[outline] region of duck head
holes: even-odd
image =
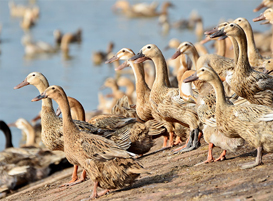
[[[179,56],[184,53],[186,53],[191,50],[194,46],[192,43],[188,42],[185,42],[181,43],[177,49],[177,50],[171,58],[171,59],[175,59]]]
[[[42,93],[36,97],[31,100],[32,102],[41,100],[47,98],[51,98],[55,100],[59,99],[57,98],[61,96],[62,96],[62,95],[61,91],[62,92],[65,94],[63,90],[60,86],[55,85],[51,85],[53,86],[50,86]]]
[[[209,82],[215,79],[215,74],[216,74],[214,70],[212,69],[214,68],[212,68],[207,65],[204,65],[195,72],[197,73],[195,73],[183,80],[183,82],[188,83],[188,82],[192,82],[196,80],[200,80]]]
[[[134,63],[141,63],[147,60],[153,60],[151,59],[159,56],[162,56],[162,54],[158,47],[156,45],[152,44],[147,44],[149,45],[146,45],[142,48],[138,54],[130,58],[128,61],[134,61]]]
[[[266,20],[263,22],[261,23],[264,24],[273,23],[273,22],[271,22],[272,17],[273,19],[273,9],[271,8],[269,8],[267,9],[257,17],[253,19],[254,22]]]
[[[244,32],[240,26],[234,23],[230,23],[213,34],[209,36],[212,38],[224,36],[236,36],[241,34],[244,33]]]
[[[121,50],[116,53],[116,55],[106,61],[105,63],[111,63],[118,60],[126,60],[125,62],[116,68],[115,70],[122,70],[124,68],[129,66],[129,63],[127,61],[129,59],[135,55],[135,54],[131,49],[127,48],[122,48]]]
[[[28,85],[38,85],[40,81],[45,79],[44,75],[41,73],[37,72],[33,72],[31,73],[26,77],[24,81],[23,81],[19,84],[14,87],[14,89],[18,89]]]

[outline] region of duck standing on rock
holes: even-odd
[[[136,155],[126,151],[120,147],[129,146],[130,144],[122,142],[116,144],[112,141],[102,137],[88,133],[84,131],[80,131],[72,120],[71,114],[67,97],[63,89],[59,86],[54,85],[47,88],[43,93],[32,100],[33,101],[37,101],[46,98],[53,98],[58,104],[62,112],[63,118],[64,142],[64,149],[67,159],[73,164],[82,166],[87,172],[90,177],[94,182],[94,189],[91,198],[93,199],[105,194],[111,189],[121,188],[132,184],[135,179],[144,171],[140,164],[131,159],[131,157]],[[97,193],[97,186],[107,189],[100,194]]]
[[[196,74],[183,81],[185,82],[192,81],[197,79],[206,81],[210,83],[213,87],[216,93],[216,121],[217,127],[225,136],[233,138],[242,138],[246,141],[252,146],[257,147],[257,156],[255,161],[242,165],[243,169],[247,168],[251,168],[261,164],[262,162],[262,151],[273,152],[273,110],[269,107],[261,105],[251,104],[237,105],[233,105],[229,104],[226,100],[224,89],[222,82],[216,72],[210,67],[206,64],[198,69]]]
[[[198,116],[195,110],[195,104],[184,102],[176,101],[175,97],[179,96],[179,88],[170,88],[169,85],[168,78],[167,65],[165,59],[163,55],[157,46],[153,44],[149,44],[144,46],[139,53],[128,60],[129,61],[134,61],[134,63],[141,63],[147,60],[151,60],[154,62],[156,69],[156,77],[149,98],[153,111],[165,121],[169,122],[169,126],[165,126],[169,133],[171,142],[174,134],[174,128],[173,123],[178,123],[187,127],[190,127],[191,133],[190,131],[189,141],[187,145],[184,149],[180,150],[181,152],[188,151],[192,150],[199,147],[198,137],[199,131],[199,123]]]

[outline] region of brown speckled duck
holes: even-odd
[[[237,63],[235,68],[233,74],[232,78],[229,83],[232,89],[237,95],[247,99],[250,103],[264,105],[271,107],[273,107],[273,89],[272,91],[273,80],[271,76],[258,71],[253,70],[249,63],[248,59],[247,50],[247,42],[246,38],[245,33],[242,28],[238,25],[234,23],[230,23],[230,24],[226,26],[212,35],[211,37],[226,35],[232,37],[237,41],[239,48],[239,54]]]
[[[137,63],[141,63],[147,60],[151,60],[154,62],[156,69],[156,78],[151,91],[149,99],[153,110],[156,113],[163,119],[171,124],[171,126],[165,125],[170,135],[170,141],[174,134],[174,130],[173,123],[180,123],[180,124],[190,128],[191,132],[189,137],[194,139],[192,143],[191,139],[186,148],[181,150],[188,151],[198,147],[199,146],[198,137],[199,132],[198,123],[198,117],[196,112],[194,108],[196,106],[191,103],[176,101],[174,97],[179,97],[179,88],[170,88],[165,80],[168,79],[167,67],[166,62],[163,55],[157,46],[153,44],[149,44],[144,46],[138,54],[128,60]]]
[[[51,99],[43,99],[42,102],[41,119],[42,131],[41,136],[42,140],[46,147],[50,150],[57,150],[64,151],[63,142],[63,130],[62,119],[57,116],[54,111],[52,101]],[[49,84],[45,76],[41,73],[37,72],[33,72],[28,75],[23,82],[14,87],[16,89],[29,85],[34,85],[39,91],[41,94],[49,85]],[[104,130],[87,123],[88,122],[75,120],[76,125],[81,129],[92,133],[103,134]],[[70,182],[72,186],[74,182],[75,175],[72,175],[73,179]],[[107,129],[106,133],[110,132]]]
[[[135,155],[120,148],[128,146],[128,143],[121,142],[116,144],[112,141],[97,135],[93,135],[84,131],[80,131],[72,119],[68,101],[65,93],[61,87],[54,85],[47,88],[43,93],[32,100],[35,101],[47,98],[52,98],[57,102],[61,109],[63,117],[64,143],[64,149],[67,159],[73,164],[82,166],[87,172],[92,181],[94,181],[94,189],[90,199],[98,198],[98,196],[103,195],[111,189],[123,188],[123,187],[131,185],[134,181],[143,171],[142,166],[130,158]],[[97,188],[98,186],[106,190],[100,194],[97,193]]]
[[[130,66],[133,70],[135,77],[137,98],[136,109],[137,114],[140,119],[145,122],[151,120],[156,119],[161,125],[168,124],[166,121],[162,120],[162,118],[154,112],[153,111],[149,100],[150,92],[151,91],[146,82],[145,79],[143,64],[139,63],[135,63],[127,60],[129,59],[135,55],[135,54],[131,49],[127,48],[122,48],[121,50],[117,52],[115,56],[108,60],[107,63],[113,62],[117,60],[125,60],[125,62],[119,66],[116,70],[121,70],[126,67]],[[181,138],[186,133],[182,132],[185,130],[184,127],[179,124],[174,124],[176,132],[177,135],[182,134]],[[169,137],[165,136],[164,137],[163,147],[166,147],[168,138]],[[178,142],[174,143],[177,144]]]
[[[216,72],[212,68],[207,65],[203,65],[202,67],[198,69],[197,73],[194,78],[191,78],[192,81],[197,79],[209,82],[213,87],[216,93],[216,121],[217,127],[222,133],[228,137],[242,138],[249,143],[253,147],[257,148],[257,156],[255,161],[250,163],[244,164],[243,163],[242,168],[251,168],[261,164],[262,162],[262,151],[269,152],[273,152],[273,134],[272,130],[273,126],[273,110],[269,107],[261,105],[252,104],[238,105],[232,105],[227,102],[226,99],[222,82]]]

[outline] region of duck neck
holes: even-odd
[[[137,95],[139,93],[143,93],[145,91],[150,90],[145,80],[145,75],[144,68],[142,63],[140,64],[133,63],[131,60],[129,63],[133,70],[135,78],[136,90]]]
[[[35,131],[33,127],[29,122],[25,122],[25,126],[22,130],[26,133],[27,138],[26,139],[26,146],[34,146],[35,144]]]
[[[227,106],[228,104],[226,103],[224,87],[222,82],[219,77],[220,76],[215,76],[215,80],[214,78],[213,80],[209,82],[213,87],[215,91],[216,95],[216,109],[219,108],[217,109],[222,109],[222,108]]]
[[[69,135],[69,133],[74,132],[72,131],[79,131],[77,127],[73,121],[71,114],[69,103],[66,95],[64,91],[59,97],[55,100],[59,106],[61,110],[63,119],[63,129],[64,141],[68,140],[71,138],[76,137],[76,132],[75,133],[75,135]]]
[[[152,59],[155,65],[156,71],[156,76],[153,87],[154,86],[165,86],[169,87],[170,85],[170,83],[168,73],[168,68],[164,57],[161,52],[161,55],[159,55],[156,57]]]
[[[248,22],[244,28],[244,31],[246,35],[247,41],[248,50],[247,51],[249,58],[254,59],[262,59],[262,57],[259,52],[257,48],[256,47],[254,37],[253,31],[251,26]]]
[[[231,37],[229,37],[232,43],[234,51],[234,63],[237,64],[239,53],[239,47],[237,41],[236,42],[235,38]]]
[[[40,80],[40,84],[36,85],[35,85],[38,90],[40,94],[44,92],[49,86],[49,84],[47,80]],[[52,103],[52,99],[48,98],[46,99],[42,99],[42,110],[43,108],[43,107],[47,107],[47,111],[49,107],[52,111],[54,113],[53,105]]]
[[[192,69],[192,70],[196,70],[197,62],[197,61],[199,58],[199,54],[194,46],[192,46],[191,51],[190,51],[186,53],[189,57],[191,60],[193,64]]]
[[[11,132],[8,126],[4,121],[0,121],[0,128],[3,132],[5,136],[6,141],[5,148],[13,147],[12,140]]]
[[[217,40],[217,55],[223,56],[224,58],[225,54],[226,44],[226,40]]]
[[[237,42],[239,50],[239,54],[236,67],[235,72],[239,72],[245,75],[245,73],[249,72],[251,68],[249,62],[247,52],[247,42],[245,34],[243,30],[241,30],[239,35],[237,35],[234,37]]]

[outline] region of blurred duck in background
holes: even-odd
[[[23,138],[27,139],[24,141],[26,141],[24,145],[21,146],[24,147],[45,147],[42,142],[41,139],[41,124],[39,123],[34,126],[30,124],[27,120],[23,118],[19,118],[13,123],[8,124],[9,127],[16,127],[22,131],[23,137]]]
[[[117,12],[122,14],[126,16],[127,17],[133,18],[134,17],[155,17],[159,16],[163,14],[168,15],[168,9],[169,7],[173,7],[173,4],[172,3],[167,1],[162,4],[162,8],[161,11],[157,11],[158,2],[153,2],[150,4],[144,3],[140,3],[132,5],[131,6],[127,0],[118,0],[113,6],[114,13],[115,12]]]

